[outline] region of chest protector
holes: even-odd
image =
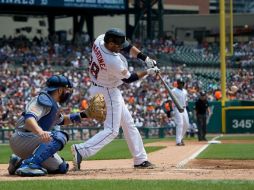
[[[59,108],[56,102],[52,99],[50,95],[45,92],[41,92],[39,95],[37,100],[39,104],[43,106],[50,107],[50,112],[46,115],[40,118],[38,121],[39,126],[45,131],[49,131],[53,125],[54,125],[58,115]]]

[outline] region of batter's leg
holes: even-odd
[[[116,89],[114,90],[108,90],[108,93],[104,93],[104,96],[106,104],[107,110],[107,114],[106,119],[104,123],[104,130],[99,132],[90,139],[84,143],[78,144],[73,145],[72,149],[75,149],[80,155],[83,159],[85,159],[95,154],[114,139],[118,136],[119,131],[122,112],[122,97],[120,91],[121,90]]]
[[[121,120],[121,124],[125,138],[127,142],[129,149],[133,157],[134,161],[134,165],[138,165],[145,161],[147,161],[147,156],[146,152],[144,148],[143,142],[139,132],[137,128],[135,127],[133,119],[129,111],[126,106],[125,104],[123,107],[123,108]]]

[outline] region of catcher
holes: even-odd
[[[22,115],[18,120],[16,125],[16,129],[10,140],[10,147],[14,153],[11,157],[9,163],[8,171],[10,175],[29,176],[43,176],[48,173],[55,174],[63,174],[67,173],[69,166],[67,162],[56,153],[61,150],[68,141],[68,134],[60,130],[57,126],[66,125],[71,123],[80,122],[82,118],[93,118],[102,121],[105,119],[105,103],[102,95],[97,95],[90,101],[88,109],[79,113],[75,113],[67,115],[59,114],[59,105],[67,102],[71,96],[73,91],[73,86],[70,80],[66,77],[62,75],[54,75],[47,80],[46,84],[46,88],[30,101],[26,106],[25,110]]]

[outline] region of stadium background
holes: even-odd
[[[190,100],[190,124],[196,123],[193,114],[193,103],[201,90],[206,90],[211,105],[212,115],[208,123],[209,140],[219,139],[223,143],[214,145],[198,143],[196,137],[186,139],[186,146],[177,149],[174,143],[174,121],[166,116],[163,103],[167,100],[167,94],[158,79],[151,77],[134,84],[122,86],[123,95],[134,118],[136,126],[140,129],[144,142],[156,147],[146,147],[149,152],[149,159],[157,165],[157,169],[150,171],[133,171],[130,157],[120,157],[126,160],[114,160],[116,154],[129,154],[121,139],[115,141],[93,160],[84,162],[84,170],[78,173],[71,171],[64,179],[86,179],[80,182],[82,187],[90,189],[89,185],[102,184],[100,180],[92,181],[88,179],[126,179],[126,189],[140,189],[144,188],[163,189],[169,187],[173,189],[217,189],[213,187],[219,185],[218,189],[253,189],[253,181],[228,181],[224,179],[253,180],[253,136],[254,124],[253,115],[254,83],[253,65],[254,27],[253,23],[254,3],[250,0],[233,0],[234,40],[234,51],[232,55],[226,57],[226,105],[222,105],[220,53],[220,15],[219,0],[135,0],[131,1],[117,0],[112,1],[102,0],[91,0],[87,1],[69,0],[56,1],[42,0],[1,0],[0,5],[0,74],[0,92],[1,98],[0,115],[1,119],[0,124],[0,171],[1,189],[27,188],[29,186],[46,189],[52,185],[55,189],[68,187],[82,189],[77,187],[78,181],[64,180],[62,175],[45,177],[46,182],[30,180],[28,185],[23,178],[14,178],[7,175],[7,166],[8,158],[11,152],[8,146],[8,140],[14,129],[15,121],[22,111],[25,104],[29,99],[30,94],[34,95],[42,89],[46,78],[56,73],[61,73],[73,79],[75,87],[73,99],[63,110],[74,112],[87,107],[88,89],[91,84],[87,74],[87,66],[91,50],[91,43],[98,34],[105,32],[108,28],[117,27],[124,29],[129,39],[144,52],[157,60],[162,71],[163,77],[172,88],[177,78],[183,77],[186,82]],[[102,128],[101,124],[87,120],[69,131],[72,140],[86,139]],[[145,67],[142,63],[126,55],[130,64],[130,70]],[[227,54],[230,49],[230,33],[225,31]],[[63,157],[70,161],[69,145],[62,151]],[[114,180],[110,180],[100,187],[95,189],[107,189]],[[129,179],[147,179],[143,185],[136,185],[134,180]],[[228,133],[246,133],[250,136],[227,136]],[[229,6],[230,0],[225,0],[227,19],[229,15]],[[184,179],[176,182],[171,180],[165,181],[153,181],[156,179]],[[195,160],[196,151],[201,149],[204,151]],[[24,180],[21,184],[16,183],[10,183],[10,180]],[[199,179],[223,179],[214,181],[199,181]],[[125,189],[118,182],[115,189]],[[161,149],[160,150],[150,154],[150,149]],[[226,21],[226,28],[229,29],[229,20]],[[191,183],[185,179],[194,179]],[[124,138],[120,132],[119,138]]]

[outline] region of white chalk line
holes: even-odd
[[[194,153],[189,157],[183,160],[176,165],[177,170],[178,169],[182,168],[191,160],[195,158],[211,144],[208,143],[206,144],[199,149],[199,150]],[[218,138],[223,136],[224,135],[219,135],[215,137],[210,141],[213,141],[218,139]]]

